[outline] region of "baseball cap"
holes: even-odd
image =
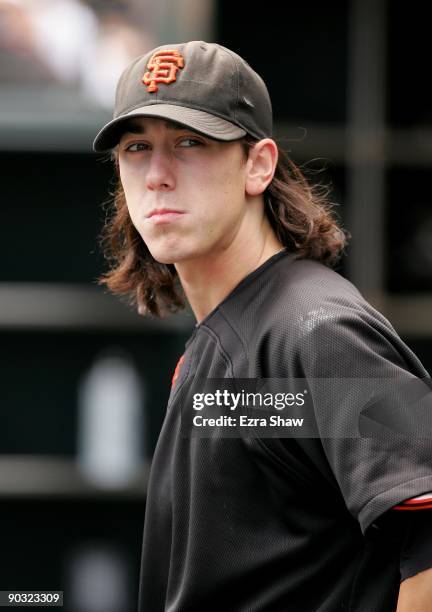
[[[248,134],[258,139],[272,136],[272,108],[267,88],[261,77],[236,53],[218,44],[201,41],[191,41],[178,44],[162,45],[137,58],[125,69],[118,82],[113,119],[100,130],[93,143],[94,150],[98,152],[109,150],[118,144],[126,120],[135,117],[152,117],[173,121],[211,138],[224,141],[236,140]]]

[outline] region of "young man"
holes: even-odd
[[[218,45],[196,41],[160,47],[137,59],[123,74],[118,86],[114,119],[99,132],[94,145],[96,151],[112,150],[120,178],[113,217],[107,231],[113,266],[103,280],[114,293],[130,296],[143,314],[179,309],[187,298],[198,322],[176,369],[167,412],[154,457],[147,501],[140,586],[139,612],[225,610],[232,612],[284,611],[301,612],[348,610],[358,612],[425,611],[432,608],[432,566],[430,514],[432,503],[432,443],[421,438],[406,407],[428,397],[427,372],[385,319],[369,305],[349,282],[329,268],[344,248],[345,235],[332,216],[323,196],[316,192],[272,140],[272,111],[265,83],[240,56]],[[269,399],[291,398],[284,408],[304,415],[305,432],[292,435],[293,419],[284,419],[276,434],[269,432],[271,419],[265,410],[240,412],[245,407],[244,388],[263,391],[260,380],[270,384]],[[300,394],[288,394],[290,384],[301,380]],[[272,417],[280,416],[281,407],[274,403]],[[414,435],[399,435],[406,426]],[[409,383],[419,381],[413,393]],[[206,384],[216,380],[216,390]]]

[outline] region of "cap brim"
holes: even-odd
[[[129,119],[133,117],[152,117],[170,120],[189,128],[201,134],[218,140],[227,141],[235,140],[244,137],[247,132],[243,129],[226,120],[202,111],[177,105],[158,103],[132,110],[128,113],[114,119],[105,125],[97,135],[94,141],[93,146],[94,151],[101,152],[109,150],[117,145],[121,136],[123,124]]]

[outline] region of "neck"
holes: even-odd
[[[190,261],[183,261],[175,264],[185,294],[198,323],[202,320],[227,297],[239,282],[271,257],[283,249],[283,245],[279,241],[266,218],[262,228],[264,231],[255,239],[250,239],[247,244],[237,241],[232,242],[227,248]]]

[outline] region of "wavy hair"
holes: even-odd
[[[161,264],[153,258],[143,240],[131,221],[118,171],[118,156],[115,150],[113,156],[117,172],[117,183],[112,200],[112,205],[100,237],[100,244],[110,268],[98,279],[98,283],[105,286],[113,293],[126,299],[129,304],[136,306],[140,315],[151,314],[158,317],[183,309],[186,301],[174,264]],[[279,158],[273,179],[263,194],[266,214],[279,241],[299,258],[316,260],[330,266],[338,262],[349,235],[341,227],[333,212],[333,206],[328,199],[329,189],[321,184],[314,185],[309,182],[301,170],[278,145]],[[249,150],[257,141],[248,136],[240,140],[247,160]]]

